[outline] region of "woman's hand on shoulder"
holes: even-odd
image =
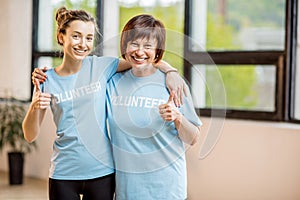
[[[183,103],[183,99],[184,95],[187,96],[187,86],[185,83],[184,79],[180,76],[178,72],[174,71],[171,71],[166,73],[166,84],[169,91],[169,92],[174,94],[174,97],[173,97],[175,105],[178,107],[180,107]]]
[[[47,67],[43,67],[45,68],[35,68],[33,72],[32,73],[32,83],[35,84],[35,79],[36,79],[40,82],[38,83],[42,83],[46,81],[47,76],[45,72],[48,70]]]

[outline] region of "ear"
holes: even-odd
[[[63,34],[62,33],[58,33],[58,38],[57,36],[58,42],[61,46],[62,45],[64,44]]]
[[[158,58],[160,56],[156,53],[154,61],[155,59],[155,62]]]

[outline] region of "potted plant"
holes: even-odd
[[[9,99],[6,99],[0,103],[0,151],[3,151],[4,147],[7,147],[8,151],[9,176],[9,182],[11,185],[18,184],[23,184],[24,154],[29,153],[36,147],[36,143],[28,143],[24,138],[22,128],[22,123],[26,113],[25,103],[21,101],[11,98]]]

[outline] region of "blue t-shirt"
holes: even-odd
[[[51,159],[50,178],[65,180],[79,180],[97,178],[114,172],[114,167],[111,150],[110,142],[108,136],[106,124],[106,87],[108,81],[117,70],[119,59],[107,57],[103,57],[89,56],[83,60],[82,68],[75,74],[68,76],[60,76],[52,69],[47,71],[47,80],[42,86],[43,91],[51,94],[52,98],[50,106],[53,114],[53,118],[57,128],[57,137],[53,146],[53,153]]]
[[[131,70],[121,74],[115,74],[110,81],[107,88],[108,121],[116,170],[116,200],[152,200],[156,199],[165,200],[185,199],[187,195],[185,150],[184,144],[178,136],[178,133],[173,122],[166,122],[160,117],[158,107],[161,104],[166,103],[169,97],[169,93],[166,87],[164,74],[158,70],[152,75],[144,77],[137,77],[133,75]],[[190,94],[184,101],[183,105],[179,110],[188,120],[198,126],[202,123],[195,112]]]

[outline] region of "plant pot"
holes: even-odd
[[[23,183],[23,177],[24,159],[24,153],[20,152],[10,152],[8,153],[9,165],[9,181],[10,185],[19,185]]]

